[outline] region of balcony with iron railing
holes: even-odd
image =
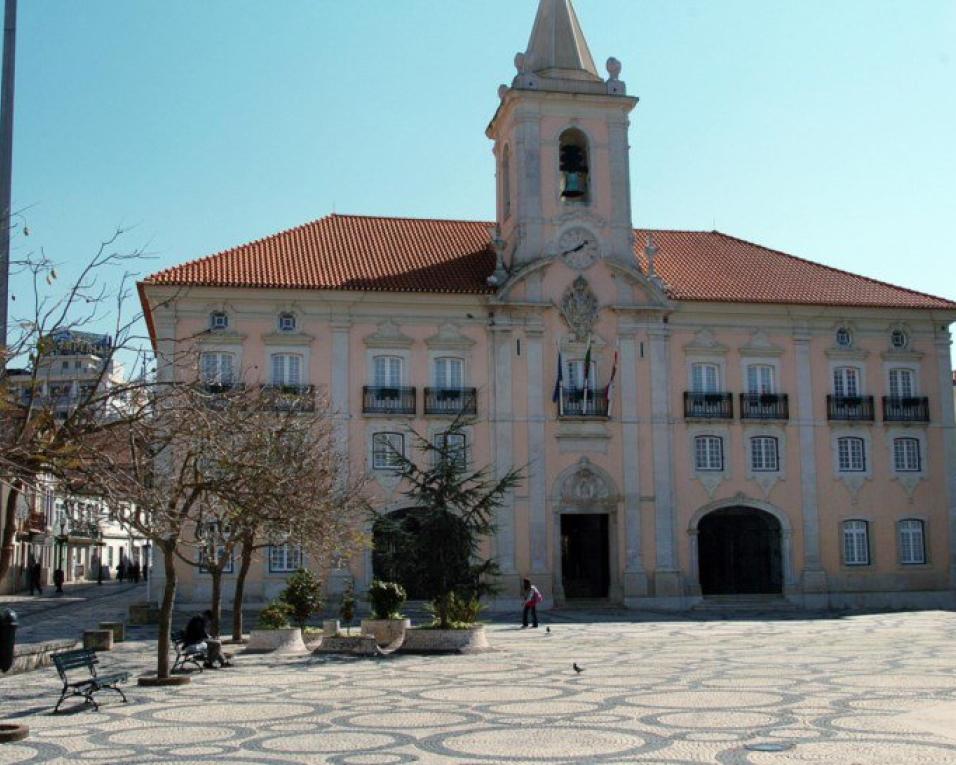
[[[753,394],[745,393],[740,395],[740,419],[761,420],[789,420],[789,398],[787,394]]]
[[[827,395],[827,415],[829,421],[859,421],[870,422],[874,421],[874,396],[847,396]]]
[[[559,417],[566,418],[607,418],[609,414],[609,401],[605,389],[594,390],[574,389],[565,388],[561,391],[559,403]]]
[[[684,416],[688,419],[734,419],[733,394],[723,392],[713,393],[684,392]]]
[[[363,414],[403,415],[416,415],[417,399],[416,387],[386,386],[364,386],[363,391]]]
[[[293,412],[310,413],[315,412],[316,408],[315,386],[305,385],[265,385],[263,389],[268,406],[278,412]]]
[[[450,416],[477,415],[477,388],[425,388],[424,397],[424,414],[429,415]]]
[[[883,419],[887,422],[906,422],[925,423],[930,421],[929,402],[928,397],[883,397]]]

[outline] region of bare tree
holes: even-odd
[[[114,360],[122,353],[135,362],[143,339],[136,332],[142,313],[129,307],[133,274],[126,268],[146,255],[141,249],[122,251],[117,247],[125,231],[117,229],[82,267],[74,281],[61,289],[55,289],[59,279],[56,266],[41,253],[32,252],[10,263],[13,274],[27,287],[10,297],[15,303],[7,344],[0,351],[0,473],[9,487],[2,509],[3,531],[0,541],[0,581],[7,575],[13,561],[17,503],[22,492],[42,475],[59,477],[69,472],[83,451],[83,443],[144,415],[142,381],[113,379]],[[96,330],[102,340],[95,349],[100,363],[93,377],[69,400],[39,393],[52,377],[51,370],[66,336],[86,330]],[[10,364],[27,364],[24,370],[12,370]]]

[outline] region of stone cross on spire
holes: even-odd
[[[572,4],[572,0],[541,0],[527,50],[523,58],[523,71],[549,77],[601,80]]]

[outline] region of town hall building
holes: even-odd
[[[372,475],[372,503],[380,515],[408,513],[390,450],[411,450],[411,431],[438,439],[458,413],[473,416],[460,445],[473,465],[526,466],[526,479],[500,512],[489,548],[501,567],[499,608],[517,603],[520,579],[530,576],[553,604],[604,602],[632,607],[688,609],[708,596],[774,599],[800,607],[956,607],[956,451],[949,326],[956,318],[956,303],[820,265],[716,231],[635,230],[632,214],[628,129],[639,100],[628,92],[616,58],[598,71],[570,0],[541,0],[527,50],[517,56],[514,80],[502,88],[487,131],[496,160],[497,216],[490,222],[331,215],[298,228],[160,272],[140,283],[140,293],[163,380],[175,374],[169,360],[188,343],[200,343],[201,361],[194,373],[206,382],[297,386],[304,397],[327,396],[339,424],[340,441],[356,469]],[[267,550],[246,584],[252,598],[268,599],[303,560],[293,542]],[[326,577],[332,591],[352,580],[358,592],[383,570],[372,549]],[[183,568],[180,592],[198,602],[209,592],[208,576]],[[303,561],[323,571],[327,561]]]

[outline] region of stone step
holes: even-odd
[[[717,595],[713,596],[704,596],[702,601],[691,608],[695,611],[724,611],[728,612],[753,611],[794,611],[798,608],[785,598],[777,595]]]

